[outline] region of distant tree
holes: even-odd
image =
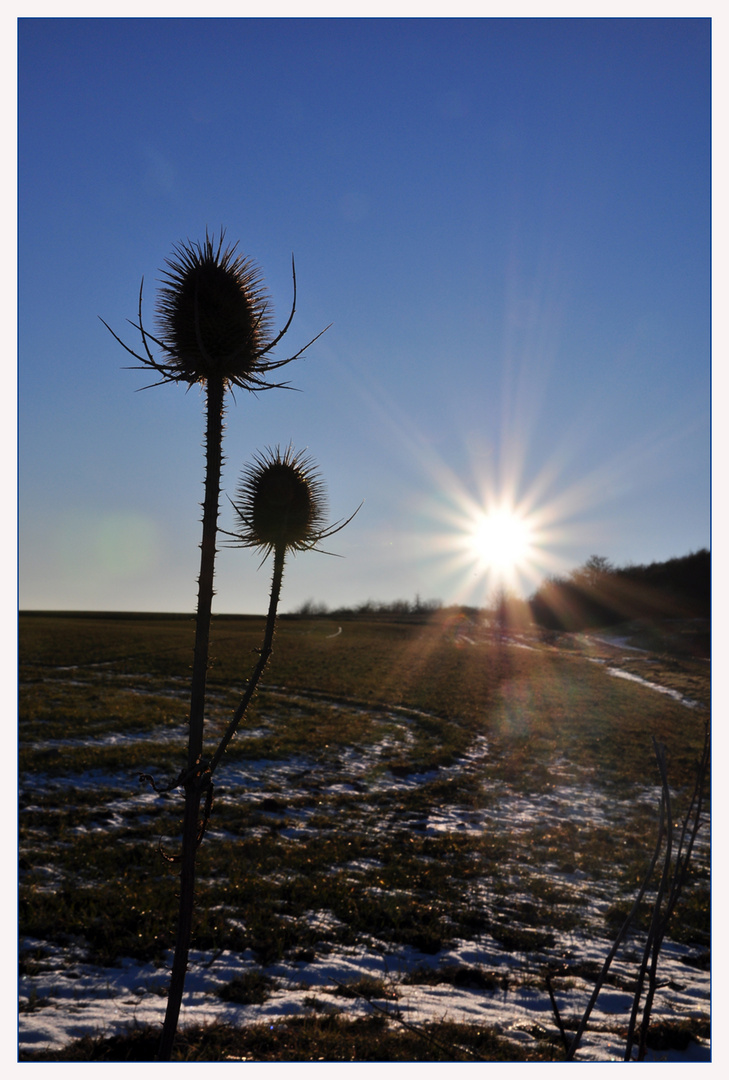
[[[599,555],[591,555],[581,567],[571,573],[570,578],[581,586],[589,588],[596,588],[603,582],[605,578],[614,573],[614,568],[607,558]]]
[[[559,630],[577,630],[640,618],[685,617],[709,616],[711,600],[711,556],[707,548],[683,557],[645,565],[616,568],[603,556],[592,556],[580,567],[564,578],[548,578],[529,600],[534,621],[545,628]]]
[[[325,616],[328,612],[328,608],[326,604],[321,602],[316,602],[312,599],[308,599],[301,604],[294,610],[294,614],[304,617],[318,617]]]

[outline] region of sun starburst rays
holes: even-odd
[[[533,527],[529,521],[507,506],[500,506],[485,513],[474,522],[473,530],[467,539],[472,547],[474,555],[486,568],[492,568],[499,574],[508,574],[517,569],[532,553]]]
[[[459,599],[481,603],[500,590],[522,593],[537,586],[550,566],[548,514],[532,507],[524,500],[517,502],[511,493],[496,492],[486,499],[476,498],[461,489],[456,498],[449,499],[449,506],[440,505],[442,526],[434,538],[434,548],[446,574],[458,584]]]
[[[578,507],[574,499],[555,490],[555,478],[540,472],[525,481],[521,459],[504,454],[499,462],[486,448],[471,447],[469,468],[458,474],[435,453],[428,460],[429,493],[420,504],[413,522],[419,543],[415,546],[428,567],[423,569],[431,581],[429,587],[448,596],[450,602],[486,607],[503,591],[526,599],[548,577],[565,571],[564,549],[570,547],[580,526],[573,519]]]

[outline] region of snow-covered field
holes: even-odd
[[[556,1026],[548,994],[525,983],[510,987],[510,976],[523,979],[523,957],[503,953],[496,945],[463,943],[436,959],[441,966],[458,966],[460,985],[421,986],[401,985],[401,976],[434,960],[410,950],[362,954],[355,950],[336,953],[314,965],[278,964],[265,969],[278,986],[265,1004],[242,1006],[228,1004],[216,997],[214,991],[247,969],[258,969],[251,955],[192,953],[180,1024],[225,1020],[236,1025],[263,1021],[269,1023],[295,1015],[311,1014],[313,1010],[343,1012],[350,1017],[368,1015],[375,1006],[363,1000],[345,1000],[332,994],[337,987],[365,974],[389,980],[393,994],[374,1003],[410,1023],[447,1020],[493,1027],[515,1042],[529,1043]],[[69,966],[68,950],[63,951],[55,968],[22,983],[21,994],[35,993],[48,999],[48,1004],[34,1013],[21,1013],[20,1045],[29,1048],[58,1048],[81,1035],[113,1035],[135,1023],[161,1024],[164,1016],[166,971],[127,960],[118,967],[101,969],[86,965],[81,957]],[[655,1012],[655,1020],[709,1016],[709,972],[699,972],[681,962],[690,950],[668,945],[660,963],[663,987]],[[625,1041],[608,1029],[627,1023],[633,995],[613,988],[603,990],[576,1059],[582,1061],[622,1061]],[[581,1015],[593,988],[589,982],[575,979],[572,989],[555,994],[563,1017]],[[684,1050],[649,1051],[646,1060],[699,1062],[711,1060],[707,1041],[690,1041]],[[582,943],[579,956],[602,964],[606,950],[603,942]],[[504,975],[505,989],[484,989],[481,968]],[[635,963],[616,962],[614,969],[627,979],[635,975]]]
[[[411,1024],[446,1020],[492,1027],[517,1043],[528,1044],[558,1030],[542,976],[546,963],[568,964],[570,977],[553,979],[560,1016],[573,1021],[582,1015],[595,981],[574,972],[599,969],[611,945],[603,915],[616,896],[609,874],[600,883],[577,869],[567,872],[555,865],[525,866],[518,844],[508,868],[513,900],[529,900],[522,878],[542,873],[568,891],[584,917],[580,929],[554,932],[554,945],[536,954],[507,950],[488,934],[454,942],[435,956],[373,939],[356,946],[332,945],[327,936],[334,916],[325,910],[311,911],[309,924],[322,932],[314,960],[279,961],[262,969],[271,980],[269,998],[259,1005],[235,1005],[221,999],[215,992],[244,973],[262,970],[251,952],[191,953],[180,1025],[218,1020],[241,1025],[334,1011],[352,1018],[383,1010]],[[83,1035],[116,1034],[135,1024],[162,1024],[169,964],[159,968],[126,958],[111,968],[90,965],[82,942],[61,948],[50,943],[24,939],[20,954],[44,955],[31,973],[20,977],[19,1041],[22,1049],[55,1049]],[[398,823],[423,835],[498,833],[517,838],[547,816],[553,823],[600,824],[618,831],[629,807],[640,801],[657,808],[659,793],[654,786],[633,792],[623,800],[609,795],[585,777],[575,783],[575,768],[556,758],[552,763],[550,792],[531,795],[500,781],[499,798],[482,807],[435,806],[415,820]],[[628,989],[637,972],[642,941],[636,936],[621,951],[611,967],[611,980],[601,993],[577,1055],[579,1061],[623,1060],[624,1044],[620,1032],[627,1024],[634,995]],[[710,1014],[710,975],[700,949],[666,941],[659,965],[659,989],[653,1009],[653,1021],[707,1020]],[[221,768],[222,799],[243,799],[279,790],[282,774],[289,780],[302,761],[236,761]],[[323,791],[352,791],[390,747],[389,735],[339,758],[331,776],[322,762],[307,765],[307,783],[314,777]],[[438,771],[438,777],[478,775],[489,764],[487,740],[478,737],[460,761]],[[115,813],[136,807],[140,814],[159,797],[145,786],[118,805],[106,807],[103,842],[114,842]],[[683,1047],[649,1051],[648,1061],[710,1061],[708,1041],[693,1038]],[[367,785],[366,800],[428,782],[432,774],[411,774],[399,778],[383,770],[375,786]],[[385,989],[379,999],[347,999],[336,991],[365,975],[383,981]],[[70,783],[29,776],[20,785],[26,804],[32,805],[34,785],[57,786],[59,798],[72,797]],[[304,809],[287,822],[289,836],[310,836],[317,829]],[[695,859],[708,864],[709,820],[700,832]],[[268,698],[272,711],[296,701],[282,687]],[[490,904],[489,882],[467,886],[486,908]],[[129,784],[127,776],[87,776],[86,783]],[[407,717],[383,710],[383,728],[400,720],[406,729]],[[441,972],[444,981],[430,984],[422,978],[427,969]],[[205,843],[216,844],[214,819]],[[351,866],[354,881],[363,867]]]

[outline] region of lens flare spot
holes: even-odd
[[[65,573],[82,571],[87,581],[101,578],[105,580],[129,580],[151,572],[160,562],[161,546],[156,523],[146,515],[131,511],[114,511],[99,515],[93,511],[73,511],[60,523],[56,541],[60,563]]]
[[[157,562],[158,552],[158,541],[154,524],[151,520],[141,515],[133,513],[114,513],[105,516],[97,525],[91,536],[94,551],[95,561],[108,575],[118,578],[127,578],[136,576],[147,571]]]

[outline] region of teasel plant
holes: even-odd
[[[272,579],[263,642],[256,667],[238,707],[210,761],[209,768],[212,775],[241,721],[271,656],[286,557],[308,550],[323,552],[320,543],[342,530],[357,514],[362,504],[348,517],[326,527],[327,503],[324,485],[312,459],[290,446],[282,453],[280,446],[258,454],[241,475],[236,500],[231,500],[236,516],[236,529],[225,534],[227,546],[253,548],[263,555],[260,566],[272,556]]]
[[[130,321],[142,340],[138,351],[130,347],[103,321],[116,340],[140,363],[133,366],[152,373],[156,380],[143,389],[168,383],[202,387],[205,395],[205,471],[200,565],[190,697],[187,766],[167,789],[184,788],[185,806],[181,854],[179,920],[167,1011],[159,1054],[161,1061],[170,1059],[187,967],[194,898],[195,858],[200,832],[200,807],[203,794],[209,790],[209,773],[202,759],[205,702],[223,456],[222,447],[226,394],[237,389],[255,393],[288,384],[269,380],[271,373],[300,358],[325,330],[291,356],[276,361],[271,355],[290,329],[296,308],[296,270],[292,257],[293,301],[287,321],[278,333],[273,332],[270,300],[257,265],[237,252],[237,245],[225,246],[225,231],[221,228],[218,239],[206,232],[204,243],[187,242],[176,246],[166,264],[157,301],[155,334],[145,327],[142,315],[144,279],[140,286],[137,322]]]
[[[195,854],[204,836],[213,801],[213,775],[244,716],[271,656],[286,555],[307,550],[322,550],[318,544],[346,526],[358,511],[328,527],[324,523],[326,515],[326,500],[323,484],[310,459],[289,448],[282,454],[279,448],[258,455],[252,465],[243,472],[236,500],[231,500],[236,514],[236,530],[225,532],[229,545],[254,548],[263,554],[261,565],[273,555],[273,572],[268,610],[259,658],[238,706],[215,751],[209,759],[199,758],[192,780],[195,790],[206,795],[201,823],[195,816],[195,831],[183,834],[183,866],[188,843],[194,884]],[[182,905],[167,1008],[158,1057],[162,1061],[170,1060],[179,1017],[191,937],[195,892],[190,888],[183,913]]]

